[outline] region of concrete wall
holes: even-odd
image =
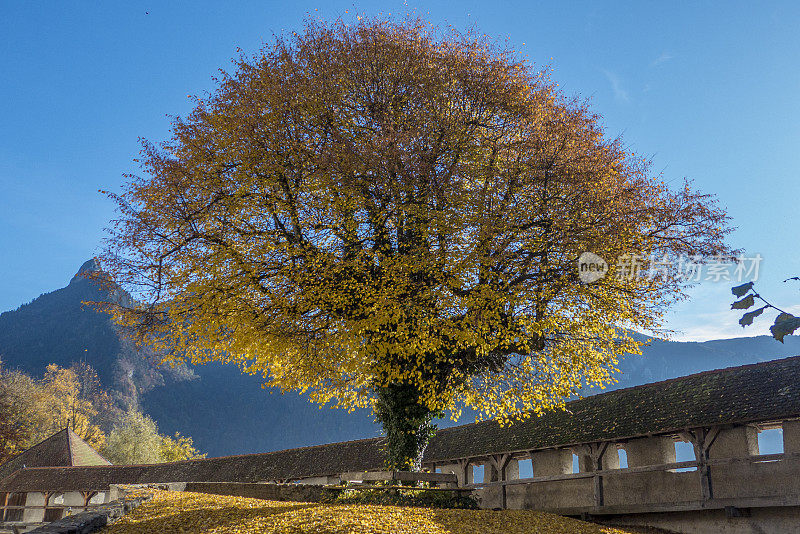
[[[583,507],[592,506],[594,502],[594,495],[593,491],[594,483],[592,478],[581,478],[556,481],[535,482],[510,485],[506,487],[506,502],[508,508],[517,509],[541,509],[550,510],[565,507]],[[493,507],[498,507],[502,497],[501,494],[492,496]]]
[[[595,490],[593,477],[524,482],[505,486],[505,500],[507,508],[546,510],[571,514],[613,512],[614,508],[638,512],[620,516],[596,515],[591,517],[612,524],[651,526],[683,533],[723,532],[736,534],[762,532],[769,533],[800,532],[800,458],[793,458],[791,454],[800,452],[800,421],[788,421],[783,424],[784,450],[787,456],[779,460],[758,461],[758,434],[755,426],[726,427],[720,430],[708,451],[709,460],[725,460],[709,467],[713,504],[703,511],[700,470],[632,472],[624,469],[602,475],[604,509],[594,509]],[[629,469],[674,463],[676,459],[674,440],[667,435],[628,440],[622,446],[626,451]],[[555,449],[531,453],[534,477],[565,475],[572,472],[572,451],[568,449]],[[476,492],[482,508],[500,508],[503,503],[503,487],[491,486]],[[602,465],[605,471],[619,468],[617,451],[610,444],[604,455]],[[588,447],[575,447],[583,472],[591,472],[593,465]],[[656,514],[652,509],[665,509]],[[724,506],[730,507],[727,516]]]
[[[800,495],[800,459],[794,458],[787,458],[779,461],[750,463],[740,462],[710,468],[710,473],[714,498],[723,499],[773,497],[781,497],[791,495]]]
[[[510,459],[505,469],[506,475],[506,480],[515,480],[519,479],[519,460],[515,459]]]
[[[491,463],[487,461],[488,462],[483,463],[483,482],[495,482],[500,480],[499,474],[498,472]]]
[[[750,508],[748,517],[727,517],[724,510],[711,510],[641,514],[608,518],[594,518],[594,520],[607,524],[621,526],[646,526],[684,534],[705,534],[714,533],[737,534],[785,534],[798,532],[800,525],[800,507],[781,507],[767,508]]]
[[[326,498],[337,495],[340,491],[316,485],[290,484],[240,483],[198,482],[190,482],[185,485],[185,491],[253,498],[271,500],[306,502],[320,502]]]
[[[69,507],[73,507],[72,513],[82,512],[84,509],[84,498],[81,492],[52,493],[47,501],[45,492],[27,492],[24,504],[27,508],[23,510],[21,521],[19,523],[28,525],[42,523],[46,512],[44,506],[65,506],[65,515],[70,512]],[[89,500],[89,505],[101,506],[109,502],[109,492],[98,492]]]
[[[697,501],[701,498],[698,472],[668,472],[660,471],[640,473],[626,473],[622,470],[618,473],[603,475],[604,500],[606,505],[660,504],[671,502]],[[594,480],[590,477],[582,478],[514,484],[506,486],[506,504],[509,509],[533,509],[556,510],[560,509],[594,507]],[[496,486],[477,491],[483,508],[499,508],[502,504],[502,487]]]
[[[84,505],[84,497],[82,493],[75,491],[70,492],[64,492],[64,505],[74,507],[78,507],[82,508]]]
[[[142,494],[134,496],[125,495],[122,499],[98,506],[97,509],[81,512],[28,531],[28,534],[86,534],[98,532],[106,526],[115,522],[124,515],[137,507],[143,502],[150,499],[151,495]]]
[[[341,482],[339,477],[329,476],[322,476],[320,477],[310,477],[297,480],[297,484],[316,485],[337,485]]]
[[[776,461],[754,463],[747,460],[758,454],[757,429],[753,425],[721,428],[709,450],[710,460],[736,458],[742,461],[727,462],[723,465],[713,465],[709,468],[713,498],[730,500],[780,498],[792,506],[800,501],[800,460],[789,457]],[[554,511],[584,509],[591,512],[595,496],[595,480],[590,476],[538,482],[535,478],[572,474],[572,448],[564,448],[531,452],[534,479],[528,482],[505,485],[505,500],[502,485],[490,486],[477,492],[483,508],[499,508],[505,503],[508,508],[540,509]],[[651,471],[635,472],[619,468],[619,457],[614,444],[610,444],[603,455],[602,468],[613,472],[602,475],[604,505],[608,507],[645,506],[653,505],[669,510],[671,505],[681,504],[684,508],[697,505],[702,500],[700,472]],[[314,501],[320,498],[321,485],[336,483],[335,477],[313,477],[300,480],[297,484],[188,483],[186,490],[283,500]],[[627,451],[628,468],[638,468],[676,462],[673,437],[656,436],[631,439],[620,445]],[[475,459],[472,465],[454,463],[438,465],[442,473],[455,473],[460,485],[470,484],[473,465],[484,465],[482,482],[497,482],[501,476],[485,457]],[[787,454],[800,453],[800,421],[788,421],[783,424],[784,449]],[[593,468],[589,448],[582,446],[573,448],[579,459],[582,472],[591,472]],[[78,507],[83,506],[83,497],[78,491],[63,494],[63,505]],[[519,460],[515,457],[506,466],[506,481],[519,480]],[[646,510],[626,518],[637,516],[667,517],[671,512],[651,514]],[[28,503],[43,502],[43,495],[30,494]],[[786,511],[779,522],[791,521],[794,516]],[[761,501],[751,506],[772,504]],[[26,521],[34,516],[26,514]],[[44,512],[30,510],[31,514]],[[800,532],[799,522],[796,531]]]
[[[698,501],[701,497],[698,471],[681,472],[665,471],[658,471],[638,473],[627,473],[622,469],[619,473],[608,474],[603,476],[603,482],[604,504],[612,505],[676,503],[688,501]]]

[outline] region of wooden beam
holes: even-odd
[[[501,482],[507,481],[506,470],[511,458],[511,454],[502,454],[500,455],[493,455],[492,460],[498,473],[498,477]],[[506,509],[507,507],[507,487],[505,484],[501,486],[501,508]]]
[[[592,470],[594,474],[593,483],[594,505],[598,508],[604,506],[604,493],[602,472],[603,470],[603,458],[609,446],[609,442],[600,442],[589,445],[589,451],[592,462]]]

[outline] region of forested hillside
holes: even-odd
[[[186,367],[160,368],[153,364],[160,359],[149,350],[139,350],[131,342],[120,335],[117,327],[111,323],[107,315],[98,312],[84,302],[113,301],[130,299],[130,295],[118,288],[111,291],[104,290],[83,275],[98,268],[94,259],[83,264],[65,288],[44,294],[12,311],[0,314],[0,357],[7,367],[16,367],[35,377],[42,377],[48,364],[54,363],[62,367],[69,367],[73,362],[84,361],[94,368],[104,386],[114,392],[118,400],[124,404],[137,404],[139,395],[170,380],[189,380],[195,377]]]

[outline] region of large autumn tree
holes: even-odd
[[[608,140],[586,103],[565,97],[550,79],[514,53],[470,34],[438,30],[420,20],[362,20],[356,24],[308,22],[301,33],[280,38],[253,57],[243,56],[187,118],[174,120],[172,139],[159,145],[144,142],[141,176],[130,176],[121,194],[113,194],[121,209],[102,260],[115,280],[136,291],[142,305],[114,309],[118,319],[179,359],[235,361],[247,372],[263,374],[266,385],[308,393],[313,401],[346,408],[371,407],[386,432],[391,467],[417,467],[437,414],[470,406],[486,416],[507,420],[556,407],[585,384],[607,382],[617,355],[639,348],[626,331],[657,327],[665,306],[682,295],[683,282],[670,267],[654,277],[606,277],[588,285],[578,281],[576,259],[590,250],[614,265],[623,254],[674,258],[685,253],[701,260],[729,252],[723,242],[727,219],[710,198],[684,187],[672,192],[617,140]]]

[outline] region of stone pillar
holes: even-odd
[[[790,420],[788,421],[783,421],[782,426],[783,435],[784,453],[800,453],[800,420]]]
[[[654,437],[634,439],[627,442],[623,447],[627,454],[628,467],[639,467],[672,463],[676,462],[676,453],[674,441],[671,437],[661,436]]]
[[[738,426],[730,428],[724,428],[720,430],[709,449],[709,459],[720,458],[728,458],[745,457],[758,455],[758,450],[757,429],[752,426]]]
[[[602,458],[602,470],[618,469],[620,468],[619,455],[616,444],[609,444]]]
[[[464,467],[464,482],[467,486],[474,483],[473,470],[473,463],[467,463]]]
[[[563,475],[572,473],[572,452],[568,449],[550,449],[548,450],[536,451],[531,454],[533,473],[534,477]]]
[[[495,482],[500,480],[499,472],[490,460],[483,463],[484,471],[483,482],[486,483],[491,482]]]
[[[520,478],[519,473],[519,461],[516,459],[509,460],[505,469],[506,475],[505,480],[517,480]]]

